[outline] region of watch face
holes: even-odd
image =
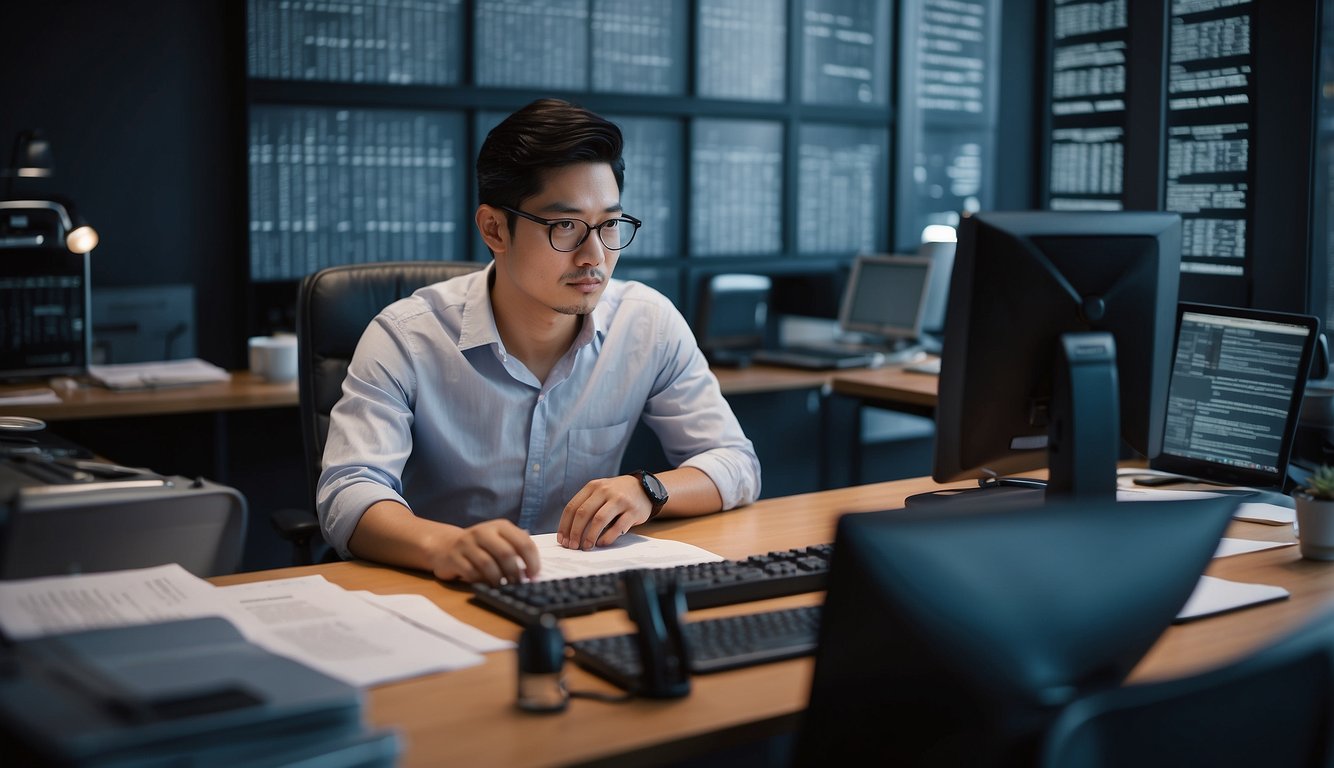
[[[667,496],[665,488],[656,476],[645,472],[642,476],[642,480],[646,488],[655,499],[662,500]]]

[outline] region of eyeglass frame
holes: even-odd
[[[602,228],[614,221],[627,221],[634,226],[634,234],[643,225],[642,221],[623,212],[597,225],[592,225],[582,219],[566,216],[547,219],[528,213],[506,205],[495,206],[528,220],[548,227],[548,241],[552,248],[558,252],[569,253],[577,251],[588,239],[593,232],[597,230],[597,237],[602,246],[612,251],[620,251],[627,247],[633,240],[633,236],[623,245],[616,247],[609,246],[602,237]],[[587,230],[575,245],[567,250],[556,246],[554,239],[554,225],[563,221],[574,221],[583,224]]]

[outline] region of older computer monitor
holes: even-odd
[[[90,302],[89,255],[71,253],[63,247],[34,246],[30,247],[0,247],[0,380],[37,378],[55,375],[76,375],[84,372],[89,362],[90,340],[89,308]]]
[[[888,340],[915,340],[921,335],[925,306],[924,300],[933,267],[932,259],[914,256],[860,255],[855,258],[840,308],[839,325],[844,332],[862,333]]]
[[[1138,212],[1012,212],[979,214],[963,219],[953,270],[942,356],[933,476],[941,482],[970,478],[996,478],[1048,466],[1048,494],[1112,497],[1115,491],[1115,466],[1122,438],[1137,452],[1153,458],[1161,446],[1179,280],[1181,225],[1177,214]]]

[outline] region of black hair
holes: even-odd
[[[479,203],[516,208],[541,191],[544,171],[585,162],[610,164],[619,191],[623,189],[624,171],[622,132],[615,124],[586,109],[558,99],[539,99],[515,112],[490,131],[477,157],[477,186]],[[511,233],[516,225],[515,217],[507,213]]]

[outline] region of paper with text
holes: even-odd
[[[250,641],[270,651],[294,659],[352,685],[367,686],[435,672],[461,668],[482,663],[484,657],[387,612],[325,580],[321,575],[259,582],[218,588],[233,607],[230,618]]]
[[[475,653],[484,653],[515,648],[516,644],[480,630],[453,617],[423,595],[403,594],[382,595],[364,591],[351,593],[372,604],[393,613],[403,619]]]
[[[48,634],[226,614],[227,607],[217,594],[213,585],[191,574],[176,563],[148,568],[103,573],[47,577],[0,582],[0,631],[13,640],[32,638]]]

